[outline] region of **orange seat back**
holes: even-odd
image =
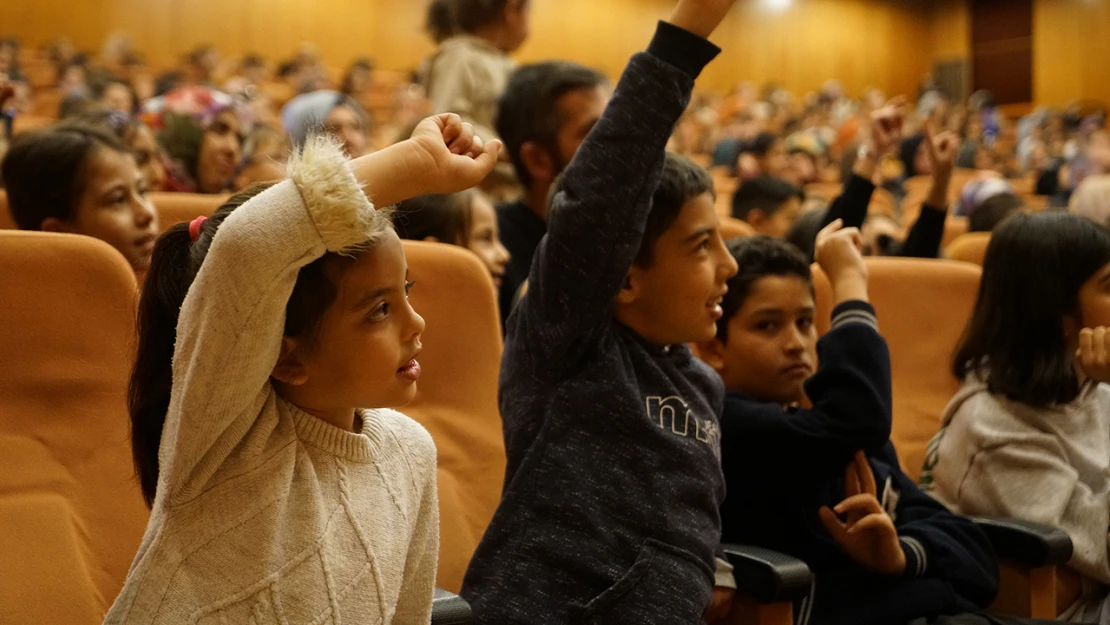
[[[967,217],[950,215],[946,219],[944,230],[941,243],[941,250],[945,249],[951,243],[961,236],[967,234],[969,229],[969,220]]]
[[[975,232],[965,234],[952,241],[944,250],[944,256],[951,260],[970,263],[982,266],[990,239],[990,232]]]
[[[209,217],[228,199],[229,195],[217,194],[204,194],[157,192],[149,196],[159,216],[159,226],[162,232],[179,223],[191,221],[197,217],[202,216]]]
[[[437,586],[457,593],[470,560],[500,500],[506,461],[497,394],[502,341],[495,289],[488,271],[474,254],[461,247],[435,243],[403,241],[411,278],[416,284],[411,293],[412,306],[426,321],[421,357],[422,372],[415,401],[401,410],[422,424],[431,433],[438,450],[438,480],[441,524],[440,555]]]
[[[924,460],[926,446],[939,429],[942,412],[961,385],[951,372],[951,362],[976,300],[981,270],[974,264],[927,259],[870,258],[866,260],[869,273],[869,296],[878,316],[880,330],[889,347],[892,367],[893,421],[891,438],[898,452],[906,474],[916,480]],[[827,278],[815,267],[815,289],[817,293],[817,325],[819,333],[827,333],[832,304],[832,294]]]
[[[55,605],[80,606],[73,614],[93,611],[97,624],[121,588],[144,531],[148,516],[132,466],[126,400],[128,379],[133,357],[137,292],[134,276],[126,261],[105,242],[82,236],[9,230],[0,231],[0,459],[0,515],[5,541],[17,540],[22,545],[50,544],[32,560],[0,556],[0,579],[4,579],[0,610],[10,622],[78,622],[59,618],[42,619],[36,610]],[[19,603],[18,596],[35,596],[38,601]]]

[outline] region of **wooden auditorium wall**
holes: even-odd
[[[414,68],[433,48],[421,30],[426,0],[79,0],[61,3],[10,1],[0,33],[15,35],[32,47],[64,33],[83,49],[97,51],[106,37],[115,32],[127,32],[154,65],[165,66],[199,43],[212,43],[229,57],[255,52],[274,60],[290,56],[302,42],[313,42],[327,63],[340,67],[356,56],[372,56],[383,69],[400,70]],[[702,86],[725,91],[744,79],[760,84],[772,82],[798,92],[814,89],[830,78],[839,78],[851,92],[873,85],[889,92],[911,92],[931,64],[932,36],[926,3],[893,0],[795,0],[793,7],[782,11],[769,10],[761,0],[742,0],[715,37],[726,51],[704,76]],[[667,15],[674,0],[533,0],[533,37],[517,55],[523,61],[551,58],[575,59],[616,75],[630,54],[642,48],[656,20]]]
[[[1033,77],[1034,99],[1041,104],[1062,105],[1074,99],[1099,101],[1110,105],[1110,38],[1106,37],[1110,29],[1110,0],[1036,0],[1034,5],[1033,54]]]

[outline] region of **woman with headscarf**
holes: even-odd
[[[1084,179],[1072,194],[1068,206],[1069,211],[1092,220],[1103,226],[1110,226],[1110,175],[1094,175]]]
[[[327,133],[336,137],[343,145],[345,151],[350,158],[355,158],[365,155],[370,151],[368,144],[369,129],[368,117],[360,105],[351,98],[337,91],[321,90],[298,96],[289,101],[283,109],[281,114],[282,122],[292,141],[295,150],[304,145],[310,134]]]
[[[249,129],[249,112],[229,95],[203,87],[181,87],[148,102],[144,108],[143,119],[156,134],[159,142],[170,160],[166,190],[170,191],[215,194],[230,191],[240,163],[243,136]]]

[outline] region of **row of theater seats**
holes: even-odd
[[[133,322],[138,288],[125,262],[108,245],[85,237],[1,230],[0,243],[0,453],[7,467],[0,475],[0,573],[0,608],[20,622],[96,623],[121,587],[147,518],[130,465],[125,388],[135,340]],[[413,278],[420,284],[411,300],[427,321],[422,360],[424,371],[416,401],[404,410],[432,433],[439,451],[439,481],[442,527],[439,586],[457,592],[467,563],[498,502],[505,462],[496,387],[502,346],[493,288],[481,264],[462,248],[429,243],[404,242]],[[980,270],[972,264],[938,260],[868,259],[871,295],[891,350],[895,401],[893,440],[910,476],[917,476],[928,442],[937,430],[941,412],[960,384],[950,375],[949,360],[975,300]],[[1011,531],[999,553],[1021,566],[1006,566],[1007,585],[998,607],[1008,612],[1046,617],[1056,614],[1056,568],[1071,556],[1054,537]],[[744,548],[732,554],[747,600],[739,602],[732,622],[789,623],[790,601],[809,591],[808,572],[803,563],[763,550]],[[164,228],[212,212],[222,199],[216,196],[154,195]],[[832,290],[819,269],[815,273],[819,333],[828,331]]]

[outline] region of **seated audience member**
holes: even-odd
[[[961,189],[960,196],[954,208],[954,214],[958,216],[969,216],[985,201],[998,194],[1012,193],[1012,185],[1006,180],[994,172],[980,172]]]
[[[1095,175],[1084,179],[1072,194],[1068,204],[1068,210],[1073,213],[1087,218],[1104,226],[1110,226],[1110,175]]]
[[[165,188],[167,174],[164,155],[152,131],[138,118],[126,115],[117,111],[97,110],[77,116],[72,121],[78,124],[99,126],[112,132],[130,149],[140,170],[143,174],[149,191],[161,191]]]
[[[1082,594],[1058,616],[1073,622],[1107,623],[1107,594],[1110,587],[1110,396],[1106,326],[1110,326],[1110,231],[1081,217],[1061,211],[1012,216],[994,231],[986,253],[977,303],[952,364],[954,375],[965,383],[942,415],[942,428],[930,444],[920,481],[922,488],[955,511],[967,515],[1010,517],[1060,528],[1071,537],[1075,549],[1067,567],[1082,576]]]
[[[776,177],[785,177],[789,172],[789,162],[785,147],[782,141],[771,133],[765,132],[759,134],[750,142],[741,148],[741,152],[735,167],[737,176],[743,180],[749,180],[764,175]]]
[[[244,57],[240,63],[237,74],[224,82],[224,91],[230,94],[246,94],[255,90],[267,80],[267,67],[265,61],[258,55],[251,54]]]
[[[465,247],[477,255],[489,271],[497,288],[501,287],[510,255],[499,239],[495,210],[488,200],[476,191],[466,191],[454,194],[422,195],[402,202],[391,217],[398,236],[404,239],[440,242]]]
[[[981,203],[969,216],[969,232],[991,232],[1001,223],[1010,217],[1023,211],[1026,207],[1024,201],[1019,197],[1011,193],[1000,193],[992,196]]]
[[[801,190],[783,179],[765,175],[743,182],[734,194],[732,201],[732,217],[747,222],[757,233],[779,238],[784,238],[800,214],[804,196]]]
[[[258,125],[250,132],[244,145],[244,157],[234,184],[234,189],[244,189],[256,183],[279,181],[285,179],[285,169],[291,150],[289,138],[285,133],[270,126]]]
[[[340,92],[349,97],[357,99],[367,93],[373,85],[373,64],[369,59],[363,58],[357,60],[352,63],[344,75],[341,82]]]
[[[281,117],[284,127],[289,134],[295,149],[300,149],[311,134],[327,133],[332,135],[340,141],[349,157],[356,158],[369,153],[369,119],[361,106],[350,97],[335,91],[323,90],[297,96],[284,106]]]
[[[815,304],[808,260],[790,245],[764,236],[730,241],[728,246],[741,271],[729,281],[716,339],[698,345],[702,357],[722,376],[727,392],[721,428],[722,466],[726,481],[726,498],[721,508],[723,542],[756,545],[787,553],[806,562],[815,575],[814,590],[804,604],[801,622],[822,625],[898,625],[986,609],[997,593],[997,565],[988,538],[970,521],[957,516],[920,491],[902,471],[889,435],[891,428],[891,381],[889,353],[867,295],[866,269],[856,248],[860,241],[856,229],[838,230],[839,223],[827,227],[818,238],[816,260],[830,278],[835,304],[830,332],[818,341],[814,324]],[[985,619],[970,615],[945,623],[990,623]],[[797,407],[809,397],[813,408]]]
[[[93,81],[91,88],[91,96],[99,105],[110,110],[114,110],[128,115],[132,115],[138,112],[138,101],[132,87],[123,79],[111,77]]]
[[[148,102],[144,107],[143,119],[155,132],[160,144],[170,160],[167,191],[215,194],[230,191],[240,160],[242,135],[250,130],[244,120],[245,110],[226,94],[200,87],[184,87]]]
[[[511,255],[501,287],[499,299],[503,323],[511,311],[513,298],[528,276],[535,251],[547,231],[548,198],[553,182],[568,165],[586,136],[599,119],[609,99],[610,89],[607,79],[597,71],[574,63],[553,61],[522,66],[514,72],[499,103],[495,123],[523,190],[521,199],[497,206],[498,225],[502,241]]]
[[[155,240],[159,232],[157,214],[147,197],[147,184],[130,150],[114,134],[97,127],[69,123],[19,135],[13,140],[0,168],[11,213],[20,229],[79,234],[101,239],[117,249],[136,272],[142,273],[149,267]]]

